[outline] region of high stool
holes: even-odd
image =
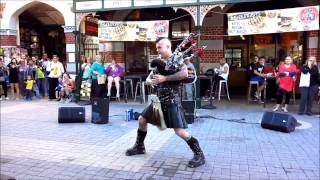
[[[295,92],[295,88],[293,88],[292,94],[293,100],[293,104],[295,104],[296,100]]]
[[[125,80],[120,80],[120,83],[123,83],[123,88],[124,86],[129,87],[127,86],[126,85],[127,81],[128,82],[130,86],[131,93],[131,97],[134,97],[134,92],[133,88],[134,90],[133,84],[133,80],[131,79],[127,79]],[[129,89],[127,88],[126,88],[127,90]]]
[[[219,85],[218,100],[219,101],[220,101],[221,93],[222,84],[223,85],[225,85],[226,93],[228,93],[224,96],[227,96],[229,101],[230,101],[229,93],[228,88],[227,80],[220,80]]]
[[[251,95],[252,85],[256,85],[257,89],[259,85],[259,82],[257,81],[249,81],[248,94],[247,100],[249,104],[250,100],[251,102]]]
[[[137,93],[138,93],[138,89],[139,87],[142,88],[142,94],[139,95],[143,97],[143,102],[145,103],[146,102],[145,95],[145,81],[142,81],[142,86],[140,82],[138,82],[136,83],[136,87],[135,92],[134,101],[136,101]]]

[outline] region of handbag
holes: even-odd
[[[165,122],[163,113],[160,101],[158,97],[157,98],[153,97],[152,104],[153,109],[154,117],[157,123],[157,127],[161,130],[165,130],[167,127]]]
[[[308,72],[307,74],[301,73],[299,85],[299,87],[309,87],[310,85],[310,73]]]
[[[97,78],[98,84],[105,84],[106,79],[106,75],[98,75]]]

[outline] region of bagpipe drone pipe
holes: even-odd
[[[155,69],[153,70],[154,74],[169,75],[171,75],[179,71],[181,67],[186,64],[185,63],[186,61],[190,61],[193,57],[201,56],[203,53],[203,49],[204,49],[208,46],[203,46],[199,48],[195,48],[195,47],[197,43],[195,39],[196,36],[192,33],[180,43],[175,50],[173,54],[167,62],[163,61],[160,59],[155,59],[151,62],[150,66]],[[188,77],[180,82],[184,83],[191,83],[195,82],[197,78],[195,69],[188,68]]]

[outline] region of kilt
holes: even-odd
[[[161,103],[161,107],[163,112],[164,118],[167,128],[181,128],[185,129],[188,127],[184,115],[184,111],[181,105],[181,103],[173,103],[167,104]],[[159,127],[160,125],[160,123],[159,118],[156,118],[156,112],[154,112],[153,104],[151,103],[144,109],[141,115],[143,117],[146,119],[147,123],[149,123]]]

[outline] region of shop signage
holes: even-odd
[[[94,19],[87,19],[85,22],[85,34],[91,36],[93,36],[97,37],[98,35],[98,20]]]
[[[86,1],[76,2],[76,10],[86,10],[101,9],[102,7],[102,2],[101,0],[97,0],[95,1]]]
[[[169,7],[184,6],[196,6],[200,5],[219,4],[231,3],[250,2],[265,1],[269,1],[267,0],[73,0],[73,1],[75,5],[75,12],[86,12],[106,10],[116,9],[119,10],[131,9],[150,8]]]
[[[158,21],[129,21],[125,22],[121,21],[99,21],[98,36],[101,40],[110,41],[154,41],[159,37],[168,37],[169,25],[169,21],[167,20],[163,20]]]
[[[132,3],[131,0],[120,0],[122,1],[118,0],[104,0],[104,8],[116,8],[127,7],[131,7]]]
[[[287,9],[271,10],[250,12],[236,13],[228,13],[228,35],[237,35],[260,34],[276,33],[287,32],[306,31],[315,30],[319,30],[319,6],[311,6],[307,7],[293,8]]]
[[[138,1],[134,1],[134,6],[152,6],[159,5],[163,5],[163,0],[140,0]]]

